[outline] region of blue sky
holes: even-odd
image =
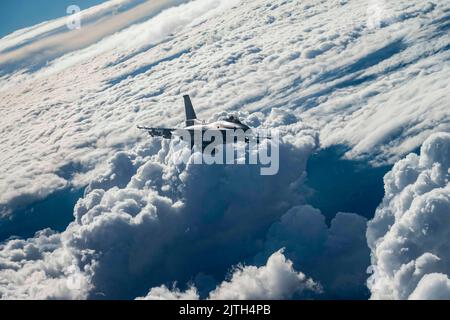
[[[16,30],[26,27],[32,26],[44,21],[50,20],[56,18],[66,15],[66,10],[69,5],[78,5],[82,10],[106,1],[107,0],[38,0],[0,0],[0,38]]]

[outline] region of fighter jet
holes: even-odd
[[[196,132],[204,134],[207,131],[215,132],[221,135],[223,143],[229,142],[227,138],[227,133],[232,133],[233,135],[236,131],[245,132],[246,134],[244,138],[246,143],[250,142],[253,138],[256,143],[259,143],[261,139],[270,139],[270,136],[262,137],[261,135],[253,133],[250,127],[240,121],[237,117],[232,115],[223,120],[207,123],[198,119],[194,109],[189,95],[183,95],[184,103],[186,120],[185,118],[185,128],[156,128],[152,127],[138,126],[139,129],[148,131],[149,135],[153,137],[161,137],[165,139],[171,139],[174,137],[179,136],[183,141],[187,135],[190,139],[191,147],[199,143],[194,138]],[[212,141],[201,141],[203,148]],[[235,134],[232,142],[237,142],[237,137]]]

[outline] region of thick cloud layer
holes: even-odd
[[[74,210],[75,220],[59,237],[61,243],[46,255],[49,261],[57,260],[61,253],[70,257],[67,265],[62,265],[60,274],[45,273],[41,276],[52,280],[67,273],[70,268],[84,271],[82,276],[90,281],[82,282],[79,291],[91,298],[133,298],[147,291],[149,287],[176,281],[186,283],[198,275],[203,274],[218,281],[223,278],[229,268],[254,256],[259,250],[267,228],[292,206],[303,202],[305,170],[307,158],[317,145],[317,136],[315,132],[297,121],[284,127],[284,140],[297,143],[282,142],[280,150],[280,160],[283,164],[277,176],[261,176],[259,165],[240,165],[220,166],[196,165],[191,162],[199,153],[194,154],[187,165],[176,160],[189,150],[177,141],[170,142],[153,139],[130,152],[120,152],[111,159],[108,170],[89,185],[84,198],[79,200]],[[15,288],[12,280],[21,269],[12,269],[6,264],[1,274],[10,288],[3,293],[3,297],[14,297]],[[36,261],[23,261],[33,266],[46,264],[46,260],[38,256]],[[26,277],[27,287],[33,288],[40,284]],[[265,121],[260,120],[263,125],[270,125],[274,117],[270,117]],[[248,121],[257,121],[258,114],[248,116]],[[8,245],[4,250],[10,256]],[[35,240],[29,238],[24,245]]]
[[[62,98],[71,100],[71,104],[76,110],[68,110],[65,103],[48,101],[49,96],[43,98],[40,94],[34,96],[33,108],[15,108],[9,98],[0,108],[7,119],[1,129],[1,150],[13,152],[13,158],[3,152],[1,156],[4,174],[0,178],[0,215],[8,215],[14,210],[46,197],[56,191],[73,186],[80,187],[85,185],[94,177],[104,170],[104,162],[119,150],[126,147],[131,148],[141,136],[135,128],[136,118],[130,118],[139,108],[130,101],[120,107],[120,113],[128,108],[132,113],[125,117],[116,118],[111,114],[101,120],[95,115],[100,105],[110,105],[114,102],[108,98],[102,102],[92,100],[96,106],[86,102],[77,94],[89,87],[85,81],[79,82],[71,77],[75,74],[69,71],[70,79],[66,78],[68,86],[57,94],[55,86],[45,94],[54,93],[57,100]],[[14,87],[12,92],[17,92],[14,88],[24,81],[23,77],[31,79],[42,85],[42,80],[72,68],[79,70],[80,63],[92,59],[102,64],[120,64],[140,54],[162,42],[169,35],[196,21],[215,16],[233,5],[234,1],[208,0],[199,0],[168,9],[153,17],[151,13],[156,14],[169,4],[180,3],[184,1],[161,1],[142,4],[150,11],[152,18],[114,34],[82,50],[76,50],[57,59],[45,57],[45,64],[40,71],[26,73],[20,72],[9,74],[0,84],[5,86],[3,93],[9,96],[7,87]],[[117,3],[89,9],[84,15],[102,16],[114,8]],[[62,19],[30,31],[33,35],[37,32],[45,34],[48,28],[64,28],[66,20]],[[16,37],[18,42],[27,40],[25,32],[2,39],[0,43],[9,46]],[[109,81],[116,81],[122,77],[123,70],[118,70],[107,77]],[[162,62],[173,54],[168,47],[154,57],[164,56]],[[94,80],[96,88],[105,78],[95,76],[89,79]],[[21,105],[28,105],[29,100],[23,100],[26,89],[16,98],[22,100]],[[25,128],[16,135],[13,131],[18,127]],[[114,52],[114,58],[108,55],[105,61],[105,53]],[[177,56],[178,49],[184,52],[186,48],[174,48]],[[110,125],[99,125],[105,119]],[[136,103],[146,96],[144,91]],[[104,91],[102,99],[111,95]],[[84,28],[80,30],[83,34],[90,33]],[[120,118],[125,122],[121,125],[116,121]],[[14,61],[9,58],[8,63],[15,66]],[[73,91],[73,86],[84,89]],[[74,92],[77,97],[71,96],[70,92]],[[20,150],[12,150],[21,145]],[[17,77],[16,83],[11,77]],[[31,52],[30,58],[35,58]],[[20,115],[22,111],[27,115]],[[132,24],[133,18],[128,23]]]
[[[44,234],[30,240],[10,240],[3,249],[4,264],[0,272],[5,285],[0,288],[3,298],[27,297],[26,292],[33,292],[49,283],[57,282],[59,290],[40,290],[39,298],[131,298],[144,295],[150,288],[149,297],[172,298],[194,297],[205,298],[291,298],[320,295],[319,284],[323,284],[326,296],[350,296],[359,290],[365,279],[359,277],[366,270],[368,253],[364,238],[365,219],[353,214],[338,214],[328,230],[321,212],[308,206],[300,208],[307,190],[303,184],[307,159],[317,145],[317,134],[285,111],[274,110],[266,120],[259,114],[247,115],[244,120],[266,128],[275,122],[292,124],[283,125],[282,142],[280,146],[280,173],[274,176],[261,176],[259,165],[206,166],[193,164],[193,155],[187,165],[176,160],[189,150],[177,141],[168,142],[152,139],[129,152],[120,152],[110,159],[108,170],[90,183],[84,198],[79,200],[74,210],[75,220],[62,234]],[[42,270],[38,279],[24,267],[12,267],[12,243],[19,241],[22,247],[35,246],[37,251],[47,250],[45,256],[21,257],[21,263],[33,270]],[[167,289],[174,282],[193,286],[184,291]],[[240,263],[248,266],[236,268],[230,280],[223,280],[231,267]],[[315,283],[307,279],[310,275],[293,271],[305,269],[314,274]],[[39,243],[48,243],[54,237],[55,246],[40,248]],[[49,266],[59,261],[57,271],[48,273]],[[239,293],[234,289],[238,287],[248,287]],[[280,252],[280,248],[286,248],[286,257]],[[328,269],[330,261],[335,266],[332,271]],[[19,282],[24,284],[21,296]]]
[[[418,147],[432,132],[449,129],[448,9],[448,1],[410,1],[380,2],[368,10],[373,1],[247,1],[197,0],[173,8],[82,49],[57,58],[49,53],[46,63],[32,70],[9,71],[0,78],[0,171],[0,215],[14,214],[14,210],[65,188],[88,186],[84,197],[76,204],[73,222],[62,232],[40,231],[34,238],[9,240],[0,245],[0,294],[2,298],[130,298],[149,296],[178,298],[189,297],[207,298],[211,292],[233,294],[236,285],[255,286],[261,297],[277,292],[281,297],[296,297],[308,277],[314,279],[325,290],[318,297],[364,297],[365,268],[369,263],[364,234],[366,221],[355,214],[338,213],[329,228],[318,210],[304,205],[307,156],[320,146],[343,144],[349,147],[348,158],[366,157],[376,162],[391,161]],[[386,196],[367,232],[372,255],[373,274],[369,282],[373,297],[403,298],[444,297],[448,286],[447,230],[444,212],[448,212],[448,164],[447,135],[438,135],[425,144],[420,157],[411,155],[398,163],[386,178]],[[203,166],[177,163],[188,151],[178,142],[151,140],[134,127],[138,124],[176,127],[184,121],[179,96],[190,92],[200,118],[207,119],[235,112],[253,127],[279,129],[282,133],[280,174],[262,178],[259,166]],[[45,43],[47,24],[0,39],[0,49],[32,40],[36,31]],[[276,276],[278,269],[299,285],[290,287],[283,281],[268,286],[260,280]],[[240,262],[244,265],[229,280],[225,274]],[[177,281],[182,289],[168,289]],[[277,251],[285,247],[284,257]],[[387,14],[371,15],[382,10]]]
[[[106,161],[118,151],[132,149],[136,142],[144,138],[135,128],[136,124],[176,126],[184,120],[179,95],[191,93],[199,116],[204,119],[223,110],[259,111],[267,116],[272,108],[282,106],[320,131],[322,146],[344,144],[350,147],[347,157],[376,156],[376,161],[391,161],[418,147],[431,132],[449,129],[448,103],[449,99],[448,34],[445,29],[448,12],[448,1],[339,1],[253,1],[197,0],[170,9],[140,23],[136,23],[81,50],[71,51],[58,58],[49,54],[41,68],[36,70],[10,72],[0,78],[1,121],[0,160],[2,174],[0,178],[0,212],[10,214],[17,208],[44,198],[58,190],[72,186],[82,187],[104,170]],[[8,48],[32,40],[32,45],[50,38],[54,33],[48,31],[64,27],[64,18],[28,30],[24,30],[0,40],[0,48]],[[107,4],[101,8],[91,8],[85,16],[99,17],[114,9]],[[117,1],[120,13],[135,7],[136,1]],[[10,58],[5,64],[15,64]],[[89,34],[86,23],[84,34]]]
[[[229,280],[223,282],[206,295],[211,299],[286,299],[311,297],[322,298],[361,298],[367,296],[367,290],[365,283],[367,277],[366,270],[370,263],[369,252],[365,239],[366,219],[355,214],[338,213],[328,228],[320,211],[309,206],[296,206],[281,216],[279,220],[271,225],[267,232],[263,250],[252,261],[258,266],[239,266],[233,270]],[[165,285],[151,289],[147,298],[152,299],[164,299],[178,296],[182,297],[186,294],[199,291],[195,286],[190,286],[184,294],[177,287],[170,291]],[[307,279],[303,273],[297,273],[294,268],[302,271],[315,280]]]
[[[413,154],[408,155],[405,159],[399,161],[385,177],[385,198],[376,212],[374,219],[369,222],[367,233],[368,242],[372,252],[372,269],[373,273],[368,282],[373,299],[421,299],[450,298],[449,281],[448,276],[450,272],[450,249],[448,240],[450,236],[450,186],[449,182],[450,172],[450,133],[439,133],[433,135],[425,141],[420,151],[420,156]]]

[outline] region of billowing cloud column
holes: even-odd
[[[372,252],[372,269],[373,273],[368,282],[373,299],[426,299],[443,298],[450,299],[450,282],[448,276],[450,272],[450,187],[449,182],[450,150],[450,133],[437,133],[428,138],[421,147],[420,156],[411,154],[402,160],[396,163],[392,170],[385,176],[385,198],[377,210],[374,219],[369,222],[367,233],[368,243]]]

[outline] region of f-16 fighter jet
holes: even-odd
[[[174,137],[178,136],[183,140],[190,139],[191,146],[200,144],[204,147],[210,144],[212,140],[217,140],[217,139],[210,139],[211,135],[215,137],[222,136],[222,143],[233,143],[239,141],[239,134],[243,136],[243,140],[247,143],[253,140],[258,144],[262,138],[270,139],[270,136],[262,137],[253,133],[250,127],[240,121],[237,117],[232,115],[223,120],[207,123],[198,119],[195,112],[189,95],[183,95],[184,101],[186,119],[184,128],[161,128],[138,126],[138,129],[145,130],[153,137],[161,137],[165,139],[171,139]],[[228,138],[232,137],[232,141]]]

